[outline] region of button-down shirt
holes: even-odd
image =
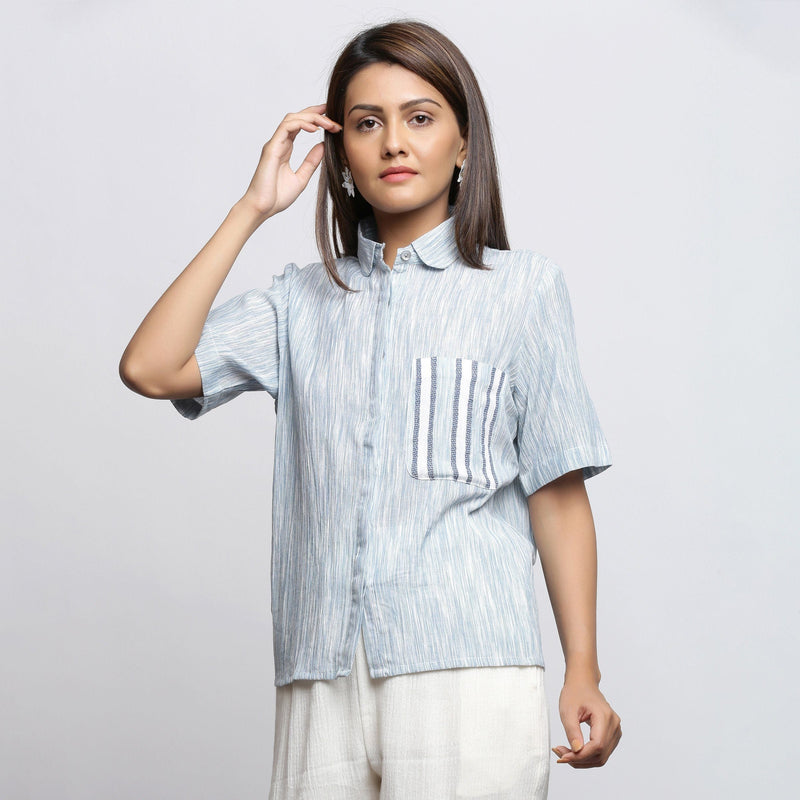
[[[611,466],[610,452],[580,370],[571,305],[562,270],[546,256],[530,250],[483,250],[489,270],[473,269],[460,260],[451,217],[398,251],[392,269],[385,265],[373,215],[359,222],[357,255],[336,259],[339,276],[358,293],[347,293],[329,279],[322,263],[288,264],[268,289],[252,289],[215,307],[209,314],[195,352],[202,379],[203,397],[171,401],[183,416],[193,419],[249,390],[264,390],[274,398],[276,415],[271,552],[271,605],[276,687],[298,679],[333,679],[350,673],[361,627],[372,677],[456,667],[544,664],[534,592],[535,544],[526,497],[547,483],[576,468],[588,479]]]

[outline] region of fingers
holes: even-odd
[[[262,158],[275,158],[282,169],[288,168],[295,140],[301,129],[313,133],[318,132],[320,128],[329,133],[334,134],[342,131],[342,126],[338,123],[324,114],[325,104],[318,104],[299,111],[286,114],[272,137],[262,148]],[[302,166],[302,175],[306,174],[308,170],[307,162],[312,165],[312,169],[317,166],[323,154],[312,148]]]
[[[610,739],[607,748],[603,748],[592,757],[588,757],[584,751],[577,755],[565,747],[552,748],[560,751],[560,757],[557,763],[570,763],[572,767],[579,769],[594,768],[604,766],[611,754],[618,744],[621,738],[621,729],[617,729]]]
[[[286,114],[273,135],[263,146],[258,165],[246,193],[254,207],[262,214],[271,216],[290,206],[308,184],[312,175],[323,159],[325,150],[324,142],[317,142],[309,151],[297,170],[293,170],[290,162],[296,138],[300,131],[317,132],[321,129],[326,133],[333,134],[341,132],[343,126],[324,114],[325,103],[310,106],[300,111]]]
[[[578,719],[574,719],[564,723],[565,730],[571,748],[573,752],[578,752],[583,748],[584,744],[583,736]]]
[[[273,135],[262,149],[262,158],[270,159],[274,158],[283,170],[288,167],[295,139],[301,130],[313,133],[317,132],[321,129],[326,132],[332,134],[341,132],[342,126],[324,114],[325,104],[318,104],[299,111],[286,114]]]
[[[295,172],[296,176],[305,184],[309,181],[311,176],[321,161],[324,153],[324,146],[322,142],[318,142],[309,152],[302,163]]]
[[[583,708],[578,722],[572,720],[564,723],[565,731],[573,747],[559,746],[551,748],[558,758],[557,763],[568,763],[575,768],[592,768],[604,765],[618,744],[621,738],[621,722],[619,717],[606,702],[599,708]],[[588,722],[590,729],[589,741],[584,744],[579,722]]]
[[[326,104],[320,104],[316,106],[310,106],[302,111],[287,114],[281,124],[285,131],[288,139],[293,141],[300,130],[315,132],[321,127],[331,133],[338,133],[343,128],[340,124],[323,113]]]

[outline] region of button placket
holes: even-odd
[[[382,279],[378,294],[378,313],[376,319],[376,353],[373,368],[373,381],[371,396],[368,435],[363,445],[370,450],[369,456],[365,456],[367,466],[366,475],[370,477],[371,483],[366,489],[366,500],[361,516],[360,536],[357,540],[354,573],[355,584],[353,588],[355,606],[361,622],[356,622],[356,647],[358,632],[364,625],[366,589],[372,572],[372,565],[365,561],[359,565],[359,553],[370,551],[368,539],[372,532],[373,514],[378,503],[381,486],[377,479],[377,474],[372,465],[376,457],[376,445],[378,438],[380,421],[378,409],[383,407],[387,381],[386,366],[386,351],[390,333],[390,311],[394,270],[385,270],[385,284]]]

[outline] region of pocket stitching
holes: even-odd
[[[408,395],[405,457],[406,471],[415,480],[446,480],[462,483],[489,491],[498,487],[497,474],[494,465],[494,457],[497,452],[495,432],[500,421],[508,384],[507,372],[493,364],[464,357],[438,356],[414,357],[414,370]],[[451,433],[449,452],[451,466],[455,460],[459,439],[457,414],[461,384],[457,382],[457,368],[462,368],[465,361],[473,365],[474,381],[471,377],[472,401],[467,403],[465,430],[461,435],[464,440],[464,461],[462,465],[456,463],[453,472],[438,469],[432,458],[438,453],[440,462],[445,464],[445,444],[434,442],[433,448],[428,448],[428,464],[422,475],[413,473],[418,460],[418,445],[422,435],[431,436],[431,427],[438,410],[437,382],[441,364],[448,363],[448,368],[454,370],[446,376],[453,384],[453,402],[447,410],[448,429]],[[481,421],[481,435],[479,441],[480,469],[476,471],[471,467],[475,438],[472,434],[477,426],[473,425],[476,417]],[[431,391],[426,413],[423,412],[421,387],[424,380]],[[479,380],[481,367],[490,369],[491,373]],[[423,364],[429,368],[428,374],[423,374]],[[423,433],[422,426],[427,419],[427,431]],[[465,470],[466,475],[460,476],[460,467]],[[492,402],[491,417],[487,419]],[[488,435],[486,431],[487,420],[489,424]]]

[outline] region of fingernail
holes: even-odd
[[[581,749],[583,745],[581,741],[577,739],[576,739],[572,741],[571,745],[573,752],[577,752]]]

